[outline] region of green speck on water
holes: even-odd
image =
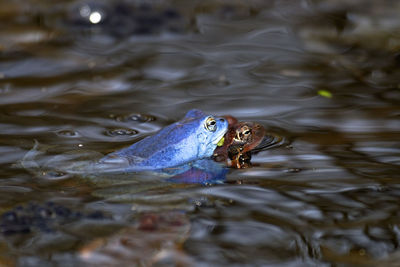
[[[332,93],[330,91],[326,90],[318,90],[317,94],[318,92],[318,96],[319,95],[326,98],[332,98]]]

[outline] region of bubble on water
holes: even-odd
[[[136,114],[124,115],[115,115],[113,114],[109,116],[112,118],[113,118],[118,121],[125,121],[123,122],[132,121],[136,121],[142,123],[146,122],[155,121],[156,119],[155,117],[150,115],[140,114],[134,113]]]
[[[62,180],[67,179],[71,177],[71,175],[65,172],[57,170],[46,170],[41,172],[41,177],[45,179],[52,180]]]
[[[91,8],[87,5],[85,5],[81,7],[79,11],[80,15],[83,17],[88,17],[91,13]]]
[[[61,130],[60,130],[55,133],[59,136],[66,137],[78,137],[79,135],[79,133],[73,130],[65,129]]]
[[[110,129],[105,132],[106,135],[109,136],[113,136],[111,137],[118,136],[132,136],[138,134],[138,131],[133,129],[130,129],[118,128],[116,129]]]
[[[104,16],[103,15],[99,10],[94,10],[88,5],[83,5],[83,6],[79,8],[79,13],[82,18],[88,19],[90,23],[95,24],[96,24],[100,23],[103,19]]]
[[[132,114],[127,117],[128,121],[129,120],[141,122],[145,122],[154,121],[155,119],[155,117],[149,115],[139,114]]]
[[[100,12],[96,11],[94,12],[92,12],[89,17],[90,22],[93,24],[97,24],[102,20],[102,16]]]

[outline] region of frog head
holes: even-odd
[[[202,111],[193,109],[189,111],[179,125],[184,128],[186,128],[186,133],[193,145],[187,147],[197,147],[197,158],[203,158],[212,156],[215,149],[220,141],[224,136],[228,129],[228,122],[223,118],[204,114]]]
[[[240,122],[235,118],[231,116],[224,116],[229,123],[229,127],[228,131],[225,135],[224,141],[223,145],[217,148],[214,152],[214,160],[219,161],[226,161],[228,165],[237,168],[246,168],[250,166],[251,152],[253,150],[264,140],[265,134],[265,130],[263,126],[257,123],[253,122]]]

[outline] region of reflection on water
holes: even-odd
[[[151,1],[144,5],[142,1],[26,1],[13,0],[0,2],[0,176],[0,213],[5,214],[14,208],[56,203],[76,214],[97,211],[108,216],[106,220],[93,220],[84,216],[62,221],[47,213],[36,213],[40,218],[51,219],[52,232],[45,231],[40,227],[30,227],[30,234],[0,235],[0,264],[17,266],[97,264],[119,265],[124,262],[139,262],[144,265],[159,264],[210,265],[329,266],[334,264],[374,266],[397,266],[399,257],[399,154],[400,109],[399,50],[400,6],[397,1],[270,1]],[[261,150],[252,157],[252,168],[240,170],[230,169],[223,184],[209,186],[169,182],[150,174],[95,177],[91,180],[77,175],[54,171],[38,174],[36,165],[22,166],[21,161],[37,140],[45,148],[37,156],[37,161],[70,166],[78,157],[88,159],[111,152],[138,141],[180,118],[192,107],[214,114],[236,116],[239,120],[259,122],[267,131],[285,138],[278,146]]]

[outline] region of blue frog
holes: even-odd
[[[164,128],[156,134],[148,137],[128,147],[109,154],[100,160],[103,169],[112,170],[123,170],[127,172],[134,171],[147,171],[162,170],[179,166],[201,159],[211,157],[218,143],[224,136],[228,128],[228,122],[223,118],[206,115],[202,111],[194,109],[189,111],[183,119]]]

